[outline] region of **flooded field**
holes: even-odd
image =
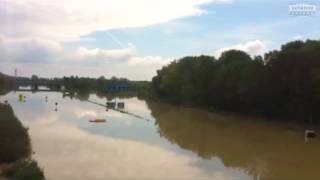
[[[50,180],[74,180],[133,179],[214,179],[223,180],[238,179],[242,180],[257,179],[279,179],[283,180],[304,179],[320,179],[319,162],[320,143],[318,139],[306,142],[304,138],[304,129],[292,124],[269,122],[259,119],[248,118],[232,115],[210,113],[195,109],[178,107],[162,103],[143,100],[133,96],[107,97],[94,94],[79,94],[72,96],[55,92],[11,92],[0,97],[1,102],[7,101],[13,108],[17,117],[28,127],[34,153],[33,158],[37,160],[44,171],[46,178]],[[124,102],[124,107],[120,109],[108,109],[103,106],[107,102]],[[105,120],[105,122],[89,122],[95,120]],[[21,95],[26,97],[21,101]]]

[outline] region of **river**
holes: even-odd
[[[65,96],[61,93],[55,92],[9,92],[8,94],[0,96],[0,102],[7,100],[14,110],[16,115],[24,125],[28,127],[34,153],[32,155],[43,169],[47,180],[82,180],[131,179],[207,179],[223,180],[278,179],[284,180],[320,179],[320,142],[317,138],[311,141],[306,142],[304,138],[304,130],[296,124],[279,122],[220,113],[209,113],[205,111],[189,108],[184,108],[162,103],[143,100],[134,96],[124,95],[116,97],[91,94],[80,94],[73,96]],[[125,103],[124,111],[132,113],[139,117],[105,108],[96,104],[106,104],[106,101],[116,101]],[[96,119],[106,119],[106,123],[93,123],[88,121]],[[20,94],[26,97],[25,101],[19,101]]]

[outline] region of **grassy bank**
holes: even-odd
[[[15,116],[13,110],[10,105],[0,103],[0,177],[8,177],[15,180],[41,180],[45,178],[42,171],[34,160],[31,160],[30,156],[32,151],[28,131]]]

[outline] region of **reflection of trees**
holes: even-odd
[[[303,134],[296,130],[285,129],[283,124],[278,123],[276,127],[271,122],[259,121],[228,115],[214,114],[196,110],[176,107],[159,103],[147,102],[159,128],[159,133],[173,143],[177,144],[182,148],[190,150],[196,153],[201,157],[207,159],[217,156],[221,159],[226,166],[244,169],[249,174],[256,178],[260,176],[261,179],[293,179],[297,178],[302,179],[316,179],[320,178],[320,174],[317,167],[320,160],[319,151],[320,153],[320,144],[316,142],[309,144],[305,144]]]
[[[76,91],[64,91],[62,94],[63,98],[68,97],[71,99],[75,98],[80,100],[81,101],[87,101],[92,93],[98,95],[96,96],[102,99],[104,98],[108,100],[108,101],[112,101],[116,98],[123,99],[123,98],[127,98],[136,97],[136,93],[132,92],[113,93],[109,93],[100,91],[88,90],[80,90]]]
[[[128,92],[114,93],[110,93],[98,91],[96,93],[97,97],[101,98],[105,98],[109,101],[111,101],[115,99],[116,98],[121,98],[119,99],[127,98],[136,97],[137,93],[133,92]]]
[[[96,93],[97,97],[101,98],[101,99],[105,98],[107,93],[102,91],[97,91]]]
[[[80,100],[81,101],[87,101],[88,100],[90,96],[90,92],[88,91],[77,91],[76,96],[75,94],[75,98]]]
[[[107,98],[111,98],[116,97],[121,99],[128,98],[136,97],[137,95],[137,93],[133,92],[124,92],[120,93],[109,93],[107,96]]]
[[[89,99],[91,92],[89,91],[70,91],[66,92],[62,92],[62,97],[64,98],[69,97],[71,99],[76,98],[74,99],[79,99],[81,101],[85,101]]]
[[[62,94],[63,99],[64,98],[69,97],[71,99],[73,99],[75,95],[75,92],[73,91],[67,92],[63,91]]]

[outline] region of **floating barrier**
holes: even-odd
[[[148,121],[150,121],[150,120],[139,115],[133,114],[135,113],[130,113],[130,112],[119,109],[111,108],[109,108],[115,111],[119,111],[118,112],[126,114],[134,117]],[[107,105],[106,105],[99,103],[89,100],[86,101],[97,105],[100,106],[108,108]]]

